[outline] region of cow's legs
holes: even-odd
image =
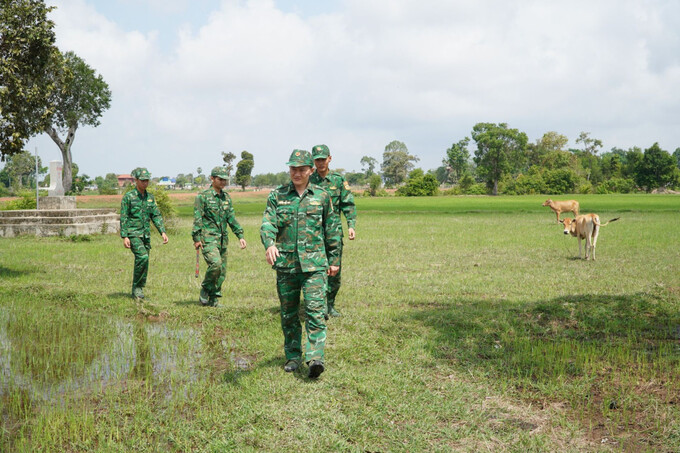
[[[593,262],[595,259],[595,254],[596,244],[599,233],[599,227],[595,224],[592,240],[592,256]]]

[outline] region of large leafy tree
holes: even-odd
[[[33,183],[36,178],[36,157],[27,151],[13,154],[7,157],[5,166],[0,172],[2,175],[0,178],[7,186],[13,186],[19,190],[25,185],[29,187],[35,187]],[[47,168],[43,167],[40,157],[38,157],[38,170],[41,174],[45,172]]]
[[[238,162],[235,177],[237,184],[241,186],[244,191],[249,184],[251,180],[251,176],[252,170],[254,166],[254,156],[250,153],[244,150],[241,154],[241,161]]]
[[[62,58],[62,64],[54,75],[55,89],[50,97],[50,105],[53,112],[50,118],[50,124],[45,127],[45,131],[57,145],[61,151],[63,162],[63,187],[66,192],[71,191],[72,177],[72,171],[71,167],[72,159],[71,151],[76,131],[80,125],[89,125],[95,127],[100,124],[99,117],[110,107],[111,93],[107,84],[85,61],[72,52],[66,52]],[[65,134],[63,139],[60,134]]]
[[[49,107],[49,99],[55,89],[53,74],[59,61],[59,52],[55,45],[54,23],[46,17],[53,7],[47,7],[43,0],[1,0],[0,5],[0,155],[3,161],[6,156],[22,152],[26,141],[32,136],[43,131],[49,120],[52,111]]]
[[[554,131],[550,131],[545,133],[540,139],[537,139],[535,144],[528,144],[527,148],[528,154],[528,166],[535,165],[542,165],[543,162],[549,154],[559,154],[563,152],[568,142],[568,138],[564,135]]]
[[[376,167],[378,162],[375,158],[368,156],[363,156],[360,161],[362,167],[364,171],[366,177],[369,177],[374,174],[375,167]]]
[[[228,185],[231,185],[231,173],[233,170],[233,162],[236,158],[237,157],[234,153],[230,152],[222,152],[222,156],[224,163],[224,165],[227,171],[227,174],[229,177]]]
[[[449,169],[450,173],[453,177],[453,182],[457,182],[469,166],[470,153],[468,147],[470,140],[469,136],[451,145],[451,147],[446,150],[446,157],[443,161],[443,164]]]
[[[383,155],[383,161],[381,165],[381,169],[386,183],[393,185],[397,185],[403,182],[406,178],[410,170],[414,169],[414,163],[419,160],[416,156],[410,155],[406,146],[403,142],[395,140],[386,145]]]
[[[506,123],[478,123],[473,127],[472,136],[477,145],[474,160],[477,165],[477,173],[486,180],[487,186],[491,187],[493,195],[498,195],[498,182],[504,175],[521,167],[526,159],[525,153],[528,139],[526,134],[516,129],[509,129]]]
[[[654,143],[651,147],[645,150],[643,158],[639,165],[635,180],[638,185],[644,187],[649,191],[659,187],[663,187],[678,183],[678,169],[675,160],[671,154],[660,148],[659,143]]]

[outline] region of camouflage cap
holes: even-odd
[[[306,166],[313,167],[313,161],[310,152],[303,150],[295,149],[290,156],[289,160],[286,164],[289,166],[294,167]]]
[[[322,144],[321,145],[317,145],[312,148],[312,159],[328,158],[330,156],[330,152],[329,149],[326,145]]]
[[[211,176],[216,177],[218,177],[224,179],[228,179],[229,177],[226,167],[220,166],[216,166],[218,167],[213,168],[211,172]]]
[[[132,175],[135,179],[142,180],[149,180],[151,176],[149,171],[145,168],[141,167],[143,168],[138,168],[134,170]]]

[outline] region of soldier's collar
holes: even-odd
[[[288,193],[293,192],[297,194],[297,191],[293,182],[291,180],[288,187]],[[309,193],[314,193],[313,188],[312,190],[313,184],[314,183],[308,182],[308,184],[305,190],[311,192]]]

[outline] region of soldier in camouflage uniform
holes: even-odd
[[[199,302],[205,306],[217,306],[217,299],[222,297],[221,288],[226,277],[228,234],[227,225],[239,240],[240,249],[245,249],[247,244],[244,238],[244,231],[235,217],[232,201],[228,193],[223,190],[227,182],[228,175],[225,167],[215,167],[211,173],[211,187],[197,195],[194,206],[194,221],[192,235],[195,249],[200,249],[208,266],[199,295]]]
[[[324,370],[324,348],[326,336],[326,328],[324,316],[327,282],[327,275],[335,275],[339,268],[339,257],[338,252],[340,244],[338,217],[334,215],[330,195],[320,187],[309,183],[313,163],[309,151],[294,150],[288,162],[291,182],[272,191],[268,198],[260,232],[267,262],[277,271],[277,288],[281,310],[281,323],[284,336],[284,348],[286,359],[284,370],[288,372],[294,371],[299,367],[302,356],[302,331],[299,317],[300,291],[304,296],[305,324],[306,330],[305,361],[309,368],[309,378],[317,378]]]
[[[132,297],[140,299],[144,298],[143,289],[146,283],[148,270],[149,253],[151,249],[150,234],[150,221],[152,221],[163,238],[163,244],[168,244],[168,239],[160,211],[153,195],[146,190],[149,184],[150,174],[146,168],[138,168],[131,173],[135,180],[136,188],[128,192],[122,197],[120,215],[120,234],[123,239],[123,245],[132,251],[135,258],[132,286]]]
[[[329,164],[332,159],[327,145],[315,145],[312,150],[312,156],[316,170],[310,177],[310,183],[318,185],[328,191],[331,197],[335,214],[338,218],[341,238],[343,237],[342,224],[340,215],[342,211],[347,222],[349,240],[355,240],[356,209],[353,195],[348,183],[340,173],[329,171]],[[336,303],[336,296],[341,286],[341,263],[340,268],[336,276],[329,276],[328,281],[327,308],[327,316],[341,316],[335,307]],[[343,243],[341,239],[339,253],[341,261]]]

